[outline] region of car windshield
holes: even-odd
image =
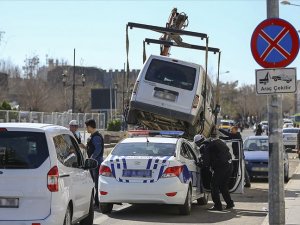
[[[295,116],[294,119],[296,122],[300,122],[300,116]]]
[[[196,69],[192,67],[182,65],[156,59],[153,59],[150,64],[146,74],[145,79],[151,81],[171,86],[183,89],[189,90],[193,90],[194,85],[196,76]]]
[[[249,138],[251,139],[247,139],[244,144],[244,150],[247,151],[268,151],[269,147],[269,142],[267,138],[255,139],[257,138],[253,139]]]
[[[38,168],[46,159],[49,155],[46,139],[44,133],[31,132],[11,131],[5,132],[0,132],[0,169],[31,169]]]
[[[298,133],[299,129],[283,129],[283,133]]]
[[[135,143],[121,143],[117,145],[114,149],[111,154],[113,155],[122,156],[172,156],[175,154],[176,144],[166,143],[137,142]]]

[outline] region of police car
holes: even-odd
[[[103,213],[110,213],[113,208],[113,204],[126,203],[136,203],[167,204],[177,205],[181,215],[190,215],[192,202],[197,200],[198,204],[207,204],[207,196],[205,193],[205,187],[209,189],[210,178],[210,174],[201,169],[197,166],[199,154],[190,142],[183,138],[178,137],[184,133],[181,131],[149,131],[135,131],[130,133],[140,136],[129,137],[119,143],[101,165],[99,172],[99,194],[100,208]],[[233,183],[231,190],[238,191],[239,183],[236,179]],[[206,182],[202,182],[202,174],[206,177]],[[235,175],[242,177],[242,173],[238,172]]]

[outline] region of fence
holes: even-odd
[[[106,129],[105,113],[76,113],[62,112],[64,113],[56,112],[43,112],[21,111],[12,111],[0,110],[0,122],[20,122],[39,123],[43,123],[60,125],[68,128],[70,120],[77,120],[79,124],[79,128],[84,128],[85,126],[84,122],[88,119],[95,119],[96,123],[98,129]]]

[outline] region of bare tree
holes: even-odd
[[[18,66],[13,64],[10,60],[0,60],[0,72],[5,73],[9,75],[9,77],[20,77],[21,75],[21,70]]]
[[[260,96],[256,95],[255,86],[253,85],[243,85],[240,87],[238,87],[238,82],[237,81],[233,82],[221,83],[220,88],[221,92],[220,101],[222,110],[221,111],[222,116],[227,115],[231,118],[238,120],[245,120],[248,116],[252,116],[256,117],[260,120],[262,119],[266,119],[267,113],[267,96]],[[287,110],[291,105],[290,103],[286,106]]]
[[[25,64],[25,66],[23,66],[24,73],[26,78],[29,78],[36,77],[37,74],[39,69],[39,61],[40,61],[38,56],[36,55],[31,58],[27,58],[24,60]]]
[[[40,78],[32,78],[28,79],[24,78],[10,78],[9,82],[10,92],[9,90],[10,96],[10,98],[18,102],[20,106],[20,109],[24,110],[43,111],[46,109],[48,104],[51,104],[50,100],[49,102],[49,98],[51,91],[51,87],[45,81]]]

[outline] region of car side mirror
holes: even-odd
[[[92,169],[96,168],[98,166],[98,162],[96,160],[88,158],[88,159],[85,160],[84,167],[85,170]]]

